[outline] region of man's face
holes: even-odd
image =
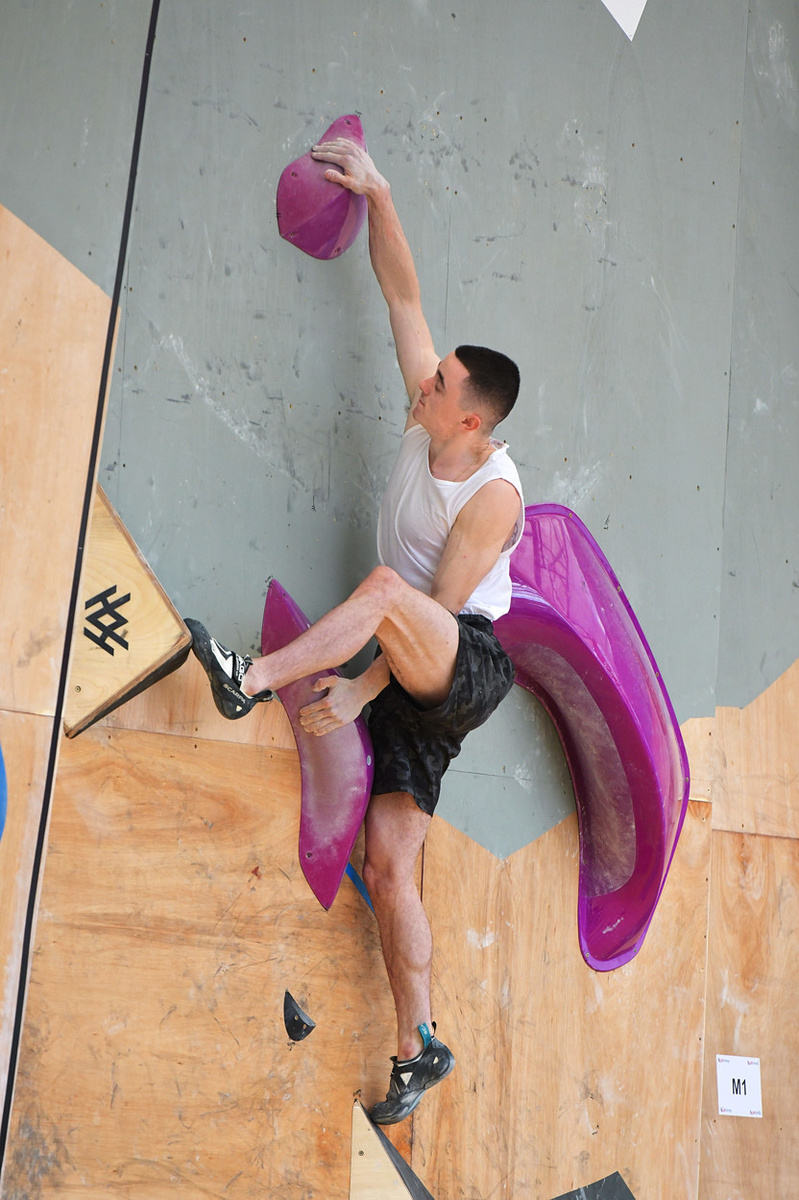
[[[432,435],[447,436],[459,430],[468,411],[465,401],[464,392],[469,378],[468,371],[452,351],[441,361],[435,374],[420,383],[420,395],[413,409],[412,416]]]

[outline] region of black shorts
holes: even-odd
[[[431,816],[439,799],[441,779],[450,762],[459,752],[466,734],[486,721],[510,690],[514,680],[514,669],[510,659],[494,634],[492,622],[482,615],[459,615],[459,640],[454,679],[449,695],[441,705],[425,710],[406,692],[392,675],[389,683],[372,702],[368,725],[373,743],[375,768],[372,795],[402,791],[412,795],[420,809]]]

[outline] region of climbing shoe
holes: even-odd
[[[370,1113],[371,1119],[377,1124],[385,1125],[397,1123],[409,1115],[419,1103],[425,1091],[441,1081],[451,1072],[455,1065],[454,1055],[444,1044],[433,1036],[436,1026],[433,1022],[433,1033],[426,1024],[418,1027],[424,1044],[422,1052],[412,1060],[400,1061],[392,1055],[393,1066],[386,1100],[377,1104]]]
[[[217,710],[227,719],[237,719],[247,714],[257,703],[271,700],[274,694],[270,689],[253,696],[245,695],[241,685],[247,670],[253,664],[250,656],[242,656],[224,647],[212,637],[201,623],[192,619],[186,619],[185,623],[192,636],[193,641],[192,650],[208,676]]]

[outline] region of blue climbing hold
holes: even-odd
[[[2,754],[2,750],[0,747],[0,838],[2,835],[5,823],[7,804],[7,784],[4,763]]]

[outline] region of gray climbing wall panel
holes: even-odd
[[[77,4],[65,4],[60,0],[3,0],[0,12],[0,204],[9,209],[110,295],[113,289],[132,148],[142,65],[152,0],[82,0]]]
[[[726,482],[720,646],[717,703],[743,707],[773,682],[799,655],[799,489],[796,456],[799,443],[799,243],[795,219],[799,189],[799,6],[782,0],[761,0],[750,7],[736,268],[728,454]]]

